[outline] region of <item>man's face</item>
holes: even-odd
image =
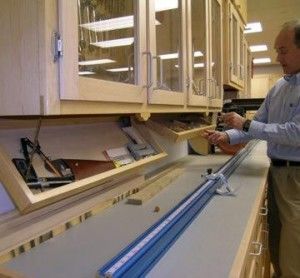
[[[300,72],[300,48],[297,47],[294,42],[294,30],[284,30],[280,32],[275,41],[275,49],[277,53],[277,60],[281,65],[285,74],[294,74]]]

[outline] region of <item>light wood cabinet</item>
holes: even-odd
[[[222,50],[222,2],[218,0],[209,1],[205,0],[200,1],[187,1],[188,27],[188,50],[189,55],[188,64],[188,77],[189,81],[188,96],[188,105],[193,106],[205,106],[209,108],[222,108],[223,93]]]
[[[240,15],[242,20],[244,24],[247,24],[247,0],[233,0],[233,5],[234,3],[235,7]]]
[[[244,25],[234,5],[228,0],[226,0],[224,7],[224,32],[225,36],[224,43],[224,53],[227,53],[224,56],[224,84],[236,89],[240,90],[244,88],[244,81],[247,74],[245,65],[244,48]]]
[[[242,98],[250,98],[251,96],[251,82],[253,71],[252,60],[252,56],[248,43],[244,37],[243,44],[243,53],[244,59],[243,57],[244,64],[243,69],[244,67],[244,71],[242,72],[243,76],[243,80],[242,78],[243,84],[243,88],[240,92],[239,97]]]
[[[1,49],[0,60],[1,82],[0,105],[1,115],[45,115],[135,113],[144,114],[146,118],[152,113],[161,112],[203,112],[210,108],[219,109],[222,97],[222,75],[220,70],[222,66],[221,43],[221,1],[197,1],[185,0],[164,2],[160,1],[130,0],[116,2],[112,1],[78,1],[74,0],[22,1],[1,1]],[[192,49],[192,36],[187,35],[191,22],[189,10],[194,3],[200,7],[203,2],[205,8],[199,23],[204,30],[205,42],[202,49]],[[205,97],[187,91],[192,90],[190,85],[192,65],[202,61],[191,62],[192,52],[200,59],[204,58],[205,78],[197,87],[205,87]],[[205,57],[197,56],[198,51],[205,51]]]
[[[240,245],[231,270],[229,277],[265,278],[270,277],[270,263],[268,245],[267,211],[266,204],[266,187],[265,182],[260,188],[259,193],[254,204],[253,205],[251,215],[249,219]]]

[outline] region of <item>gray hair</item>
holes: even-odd
[[[288,22],[287,22],[283,24],[282,29],[283,30],[288,30],[293,29],[295,33],[294,40],[295,45],[299,48],[300,48],[300,20],[293,20]]]

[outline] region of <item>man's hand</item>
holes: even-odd
[[[205,138],[209,141],[209,143],[216,145],[220,143],[229,143],[229,138],[226,132],[221,132],[213,130],[205,130],[203,136]]]
[[[224,114],[220,117],[226,125],[232,128],[235,128],[241,130],[243,129],[243,124],[247,120],[238,114],[234,112],[230,112],[225,114]]]

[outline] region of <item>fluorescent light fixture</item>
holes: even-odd
[[[172,59],[177,59],[178,57],[178,53],[170,53],[168,54],[163,54],[158,56],[163,60]],[[200,51],[195,51],[194,53],[194,57],[198,57],[203,56],[203,53]]]
[[[133,44],[134,40],[133,36],[128,38],[125,38],[112,40],[102,41],[94,43],[91,43],[91,45],[92,45],[103,48],[110,48],[114,47],[127,46]]]
[[[121,68],[117,68],[107,69],[107,71],[112,72],[126,72],[130,69],[127,67],[123,67]],[[133,67],[130,67],[131,72],[133,69]]]
[[[78,74],[81,75],[91,75],[95,74],[95,72],[89,71],[79,71]]]
[[[163,60],[172,59],[177,59],[178,57],[178,53],[170,53],[168,54],[163,54],[158,56]]]
[[[253,46],[249,46],[251,52],[259,52],[266,51],[268,50],[267,45],[251,45]]]
[[[269,58],[256,58],[254,59],[253,60],[254,65],[255,64],[259,64],[270,63],[271,61],[271,59]]]
[[[96,65],[103,64],[113,63],[116,61],[109,59],[100,59],[98,60],[93,60],[81,61],[80,60],[78,64],[82,66]]]
[[[199,57],[203,56],[203,53],[200,51],[195,51],[194,53],[194,57]]]
[[[204,67],[204,63],[195,63],[194,66],[194,68],[203,68]],[[180,66],[176,65],[174,66],[177,68]]]
[[[115,18],[97,21],[89,23],[81,24],[80,26],[86,29],[96,32],[101,32],[115,30],[130,28],[134,27],[134,18],[131,14],[130,16],[117,17]],[[160,25],[160,22],[156,20],[156,25]]]
[[[203,68],[204,67],[204,63],[195,63],[194,66],[194,68]]]
[[[248,23],[245,28],[244,33],[246,34],[251,33],[262,32],[262,27],[260,22],[254,22],[252,23]]]
[[[175,9],[179,8],[178,7],[178,0],[155,0],[155,10],[156,12],[168,10]]]

